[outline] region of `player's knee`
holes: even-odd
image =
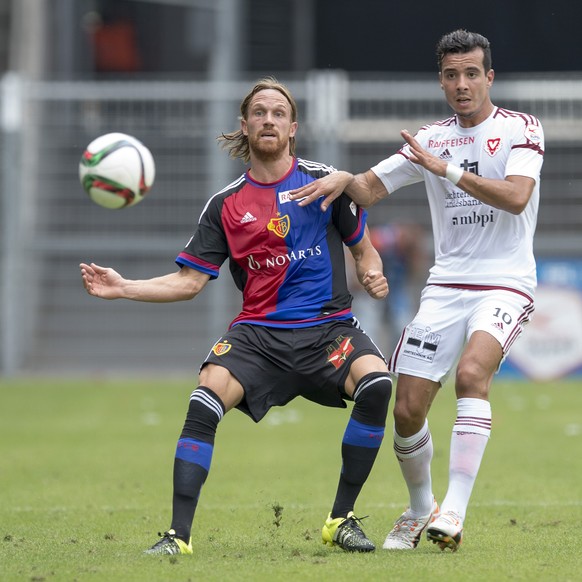
[[[389,375],[384,372],[374,372],[364,375],[357,384],[354,391],[354,407],[352,413],[352,418],[364,424],[375,426],[385,426],[388,407],[392,392],[392,383]]]
[[[409,400],[401,399],[397,398],[395,403],[393,412],[395,429],[400,436],[405,437],[415,434],[421,429],[426,419],[427,412],[425,408],[420,406],[416,403]]]
[[[482,365],[475,361],[467,361],[463,362],[459,362],[456,373],[455,380],[455,387],[457,398],[470,397],[486,398],[493,374],[484,369]]]

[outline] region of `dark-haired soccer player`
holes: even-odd
[[[424,180],[432,217],[435,257],[417,315],[404,331],[388,366],[398,376],[395,407],[394,449],[410,493],[410,507],[399,518],[383,544],[386,549],[415,549],[425,528],[429,539],[445,548],[456,550],[461,541],[467,507],[491,430],[490,387],[495,374],[534,310],[533,299],[537,276],[532,244],[538,212],[540,175],[544,152],[544,135],[539,121],[534,116],[496,107],[489,97],[494,78],[489,41],[479,34],[459,29],[443,36],[437,46],[440,85],[454,116],[421,128],[416,135],[401,131],[406,144],[400,151],[364,173],[355,176],[340,171],[291,193],[293,199],[304,198],[303,205],[327,196],[321,206],[324,210],[344,189],[352,199],[366,208],[403,186]],[[432,401],[457,362],[455,385],[458,409],[450,446],[449,487],[439,511],[433,495],[430,470],[433,448],[427,417]]]

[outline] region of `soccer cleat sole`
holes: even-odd
[[[444,533],[439,530],[435,529],[431,529],[430,526],[427,530],[427,539],[435,544],[439,546],[442,551],[449,549],[453,552],[457,551],[461,544],[462,540],[462,531],[455,536],[451,536]]]

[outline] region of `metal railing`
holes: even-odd
[[[2,178],[1,222],[2,229],[0,317],[2,374],[42,373],[50,374],[195,371],[211,345],[237,312],[240,301],[226,270],[192,303],[159,306],[94,300],[83,292],[77,266],[82,259],[110,265],[132,278],[145,278],[174,270],[173,260],[194,230],[199,213],[209,196],[240,174],[244,167],[228,158],[216,145],[215,136],[238,127],[238,105],[255,80],[230,82],[32,82],[8,74],[1,82],[0,147]],[[342,71],[312,72],[303,80],[287,81],[298,102],[300,114],[299,155],[355,171],[364,171],[400,146],[399,129],[415,130],[426,122],[450,115],[436,79],[408,77],[404,79],[350,77]],[[582,79],[563,78],[497,79],[492,92],[496,104],[538,115],[544,126],[547,145],[536,247],[539,256],[578,256],[582,255]],[[146,200],[134,208],[110,212],[92,204],[82,191],[77,178],[78,161],[85,145],[99,134],[115,130],[136,135],[153,151],[157,169],[156,184]],[[430,219],[422,185],[416,185],[370,212],[370,223],[413,222],[430,229]]]

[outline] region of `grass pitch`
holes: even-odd
[[[444,553],[424,539],[415,552],[387,552],[380,549],[386,534],[407,503],[406,489],[392,451],[390,428],[372,474],[359,499],[355,514],[371,516],[364,521],[365,531],[379,548],[375,553],[351,555],[321,544],[320,529],[333,501],[340,467],[340,441],[350,411],[322,408],[300,399],[273,411],[257,426],[238,411],[231,411],[220,424],[211,472],[202,493],[193,531],[194,556],[164,557],[143,556],[142,551],[157,540],[157,532],[169,528],[173,453],[194,383],[188,380],[50,381],[34,380],[0,381],[0,581],[87,581],[292,580],[305,581],[452,580],[582,580],[580,540],[582,533],[582,382],[543,384],[498,381],[492,389],[493,431],[467,515],[463,545],[457,553]],[[441,501],[446,489],[449,437],[455,414],[454,393],[448,385],[437,398],[430,417],[435,448],[433,475],[434,492]]]

